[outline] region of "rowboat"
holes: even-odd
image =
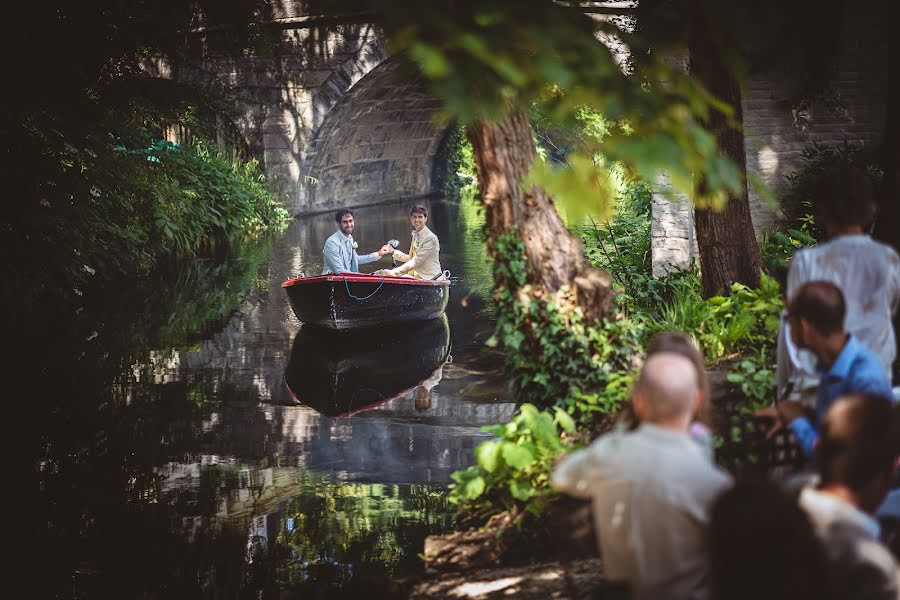
[[[292,309],[297,318],[304,323],[336,330],[367,328],[398,322],[432,320],[443,314],[448,303],[450,282],[446,280],[425,280],[402,277],[379,276],[355,273],[341,273],[287,279],[281,286],[286,290]]]
[[[303,325],[295,337],[284,379],[287,388],[297,402],[310,407],[322,414],[334,418],[347,417],[380,405],[407,392],[426,380],[447,361],[450,351],[450,336],[446,315],[428,322],[407,324],[402,327],[382,330],[360,330],[341,332]]]

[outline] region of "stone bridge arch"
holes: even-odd
[[[299,203],[313,212],[341,206],[358,206],[394,200],[423,198],[438,193],[437,160],[448,131],[448,125],[438,123],[437,116],[442,103],[430,94],[422,77],[409,74],[398,59],[388,59],[377,66],[352,87],[346,94],[327,114],[312,139],[304,161]]]

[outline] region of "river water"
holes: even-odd
[[[34,385],[24,445],[38,480],[27,514],[35,519],[45,592],[62,597],[204,598],[381,595],[397,591],[391,582],[417,572],[424,536],[453,529],[453,510],[445,496],[451,473],[472,463],[474,446],[486,437],[479,427],[509,420],[515,408],[498,373],[499,359],[483,347],[492,330],[489,269],[480,232],[482,220],[473,201],[430,201],[428,224],[441,238],[441,263],[456,277],[445,319],[420,329],[385,331],[355,338],[323,337],[298,323],[279,284],[288,276],[321,272],[321,247],[335,227],[331,214],[299,218],[277,239],[219,257],[174,266],[168,274],[82,297],[83,305],[45,313],[44,325],[33,341],[42,358],[39,372],[54,385]],[[357,209],[355,238],[362,254],[396,237],[404,250],[411,238],[405,203]],[[390,266],[389,257],[362,270]]]

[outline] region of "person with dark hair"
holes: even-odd
[[[552,474],[552,486],[573,496],[592,500],[593,515],[605,572],[610,581],[627,584],[635,600],[707,598],[708,590],[708,562],[705,530],[710,506],[718,495],[730,486],[730,477],[710,461],[687,432],[701,401],[697,370],[690,359],[673,352],[659,352],[648,357],[638,377],[632,398],[640,426],[634,431],[615,431],[599,438],[588,448],[574,452],[563,458]]]
[[[889,380],[896,355],[896,342],[891,317],[900,303],[900,259],[894,248],[874,240],[866,233],[875,218],[875,204],[870,180],[859,168],[843,167],[826,172],[816,183],[813,192],[817,222],[823,225],[829,240],[814,247],[798,251],[791,261],[786,281],[785,298],[791,298],[798,288],[808,282],[818,280],[832,281],[843,291],[847,303],[845,329],[879,356]],[[778,340],[776,380],[780,396],[793,389],[793,397],[813,398],[818,381],[815,360],[792,344],[788,324],[783,320]]]
[[[413,206],[409,213],[412,230],[411,234],[412,238],[409,255],[398,250],[393,251],[395,259],[403,263],[393,269],[378,271],[377,274],[396,276],[405,274],[420,279],[435,279],[441,275],[442,271],[439,259],[440,245],[438,238],[426,225],[428,218],[426,209],[422,204]]]
[[[377,251],[361,256],[356,253],[357,244],[353,239],[352,234],[355,224],[353,212],[349,209],[345,208],[336,211],[334,219],[338,226],[338,230],[327,239],[323,248],[323,269],[322,274],[347,272],[355,273],[359,271],[359,265],[369,263],[377,260],[384,255],[392,253],[394,249],[389,245],[384,245]]]
[[[873,516],[888,492],[900,454],[900,421],[898,413],[887,398],[865,394],[855,394],[840,399],[833,404],[823,420],[821,438],[816,454],[816,460],[820,481],[818,486],[805,488],[800,495],[800,504],[809,516],[828,553],[837,597],[842,598],[895,600],[900,597],[900,569],[890,552],[879,541],[879,525]]]
[[[646,350],[646,357],[663,352],[671,352],[683,356],[692,362],[696,372],[700,394],[700,399],[688,432],[691,438],[698,443],[708,457],[712,460],[713,456],[713,442],[711,433],[709,429],[710,418],[709,413],[710,389],[703,356],[694,339],[687,333],[674,331],[658,333],[648,344]],[[625,427],[632,430],[637,428],[640,424],[631,404],[623,412],[623,423]]]
[[[800,446],[807,455],[811,455],[818,436],[814,422],[819,422],[837,397],[857,392],[866,392],[892,398],[891,385],[880,359],[853,335],[847,333],[843,326],[846,309],[843,294],[835,284],[829,281],[814,281],[802,285],[792,296],[787,307],[787,314],[792,340],[796,347],[811,351],[818,361],[817,368],[820,377],[813,422],[807,417],[805,407],[797,401],[784,400],[757,412],[757,416],[771,421],[770,436],[786,424],[792,430]]]
[[[740,482],[720,496],[711,509],[708,533],[712,600],[839,600],[831,588],[826,551],[807,516],[794,497],[775,484],[764,480],[749,480]]]

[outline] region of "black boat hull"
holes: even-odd
[[[384,277],[360,274],[330,274],[318,276],[289,279],[282,284],[288,295],[293,312],[300,321],[329,329],[340,330],[375,327],[398,322],[432,320],[444,314],[449,298],[449,281],[429,281],[398,277]]]
[[[446,316],[424,323],[410,323],[391,330],[339,332],[313,327],[303,326],[295,337],[288,366],[285,372],[285,383],[296,401],[330,417],[345,417],[381,404],[413,388],[427,379],[446,362],[450,351],[450,336]]]

